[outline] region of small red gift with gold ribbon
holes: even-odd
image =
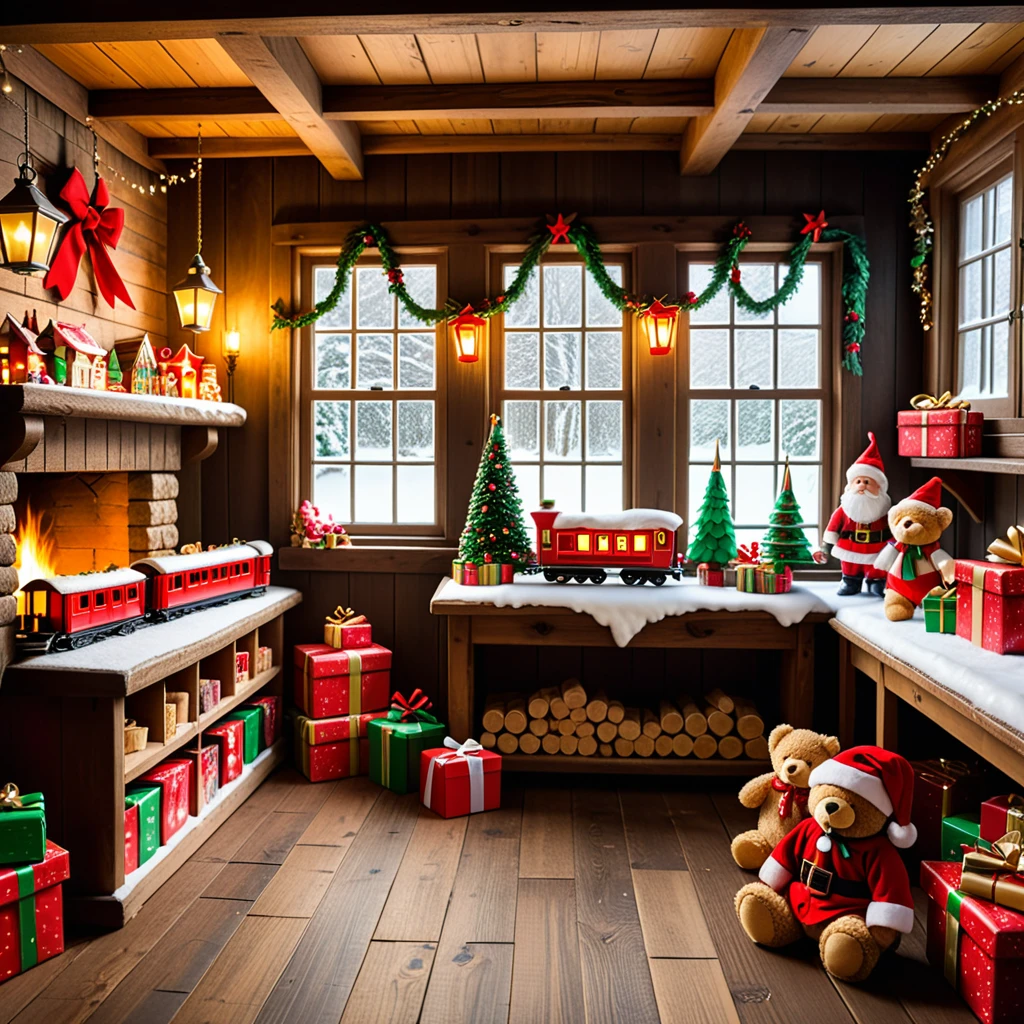
[[[955,399],[948,391],[939,396],[924,394],[915,395],[910,401],[911,409],[898,412],[898,450],[900,455],[912,457],[957,458],[981,455],[983,413],[970,411],[970,401]]]
[[[372,627],[364,615],[359,615],[351,608],[338,605],[334,612],[325,616],[324,643],[338,650],[347,650],[365,648],[372,644]]]
[[[956,577],[958,587],[957,635],[969,640],[977,646],[1001,654],[1024,652],[1024,527],[1010,526],[1005,539],[998,538],[989,545],[991,560],[956,559]]]

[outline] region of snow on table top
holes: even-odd
[[[735,589],[703,586],[692,579],[670,580],[663,586],[627,587],[613,576],[602,585],[548,583],[535,577],[497,586],[464,586],[449,580],[434,600],[476,604],[484,602],[499,607],[519,608],[528,607],[560,608],[591,615],[600,625],[609,627],[616,644],[622,648],[647,625],[671,616],[701,611],[764,611],[772,614],[781,625],[790,626],[800,622],[810,614],[829,614],[844,603],[863,601],[881,606],[880,599],[867,597],[839,598],[836,593],[839,581],[817,582],[796,582],[789,594],[765,595],[741,592]]]
[[[894,658],[908,665],[967,700],[976,707],[1020,733],[1024,733],[1024,656],[1001,655],[985,650],[954,634],[929,633],[925,631],[922,611],[918,609],[912,621],[890,622],[885,616],[880,603],[842,601],[836,615],[838,621]]]

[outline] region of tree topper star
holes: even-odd
[[[568,244],[569,240],[568,235],[570,231],[572,216],[568,222],[563,219],[563,215],[559,213],[557,219],[554,223],[550,223],[546,226],[553,236],[551,244],[557,244],[561,242]]]
[[[822,209],[817,216],[805,213],[803,215],[807,222],[801,231],[802,236],[813,232],[812,241],[815,243],[819,242],[821,234],[826,227],[828,227],[828,223],[825,219],[825,213]]]

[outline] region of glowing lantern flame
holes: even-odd
[[[26,504],[24,519],[19,525],[15,539],[17,556],[15,566],[18,571],[19,585],[23,587],[32,580],[48,578],[57,574],[56,555],[56,543],[44,530],[42,525],[44,513],[34,513],[30,504]],[[17,595],[19,615],[24,613],[25,594],[20,589]]]

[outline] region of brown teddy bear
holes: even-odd
[[[953,514],[949,508],[941,506],[942,479],[935,477],[889,510],[888,519],[894,538],[879,554],[874,567],[887,572],[884,608],[887,618],[893,622],[913,618],[915,609],[929,592],[942,582],[950,584],[955,576],[955,561],[939,545],[940,536],[952,522]]]
[[[731,850],[736,864],[747,870],[757,870],[790,830],[808,815],[809,776],[814,768],[840,751],[839,742],[836,738],[786,724],[775,726],[769,737],[768,746],[774,771],[763,774],[747,782],[739,792],[739,801],[745,808],[760,809],[757,828],[737,835],[732,841]]]
[[[811,773],[808,805],[811,815],[791,830],[760,868],[760,881],[743,886],[735,896],[735,907],[743,929],[754,942],[774,948],[789,945],[805,934],[818,941],[822,963],[831,975],[845,981],[862,981],[870,975],[882,952],[893,947],[901,933],[910,933],[914,924],[914,905],[907,871],[896,849],[912,846],[918,834],[910,819],[914,772],[905,758],[878,747],[863,746],[850,749],[823,763]]]

